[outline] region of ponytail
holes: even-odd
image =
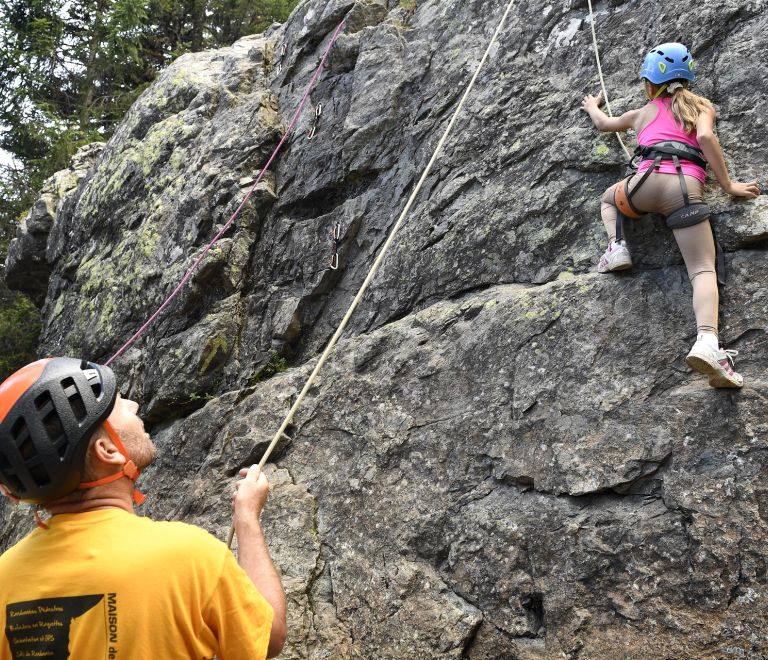
[[[672,100],[670,104],[671,111],[675,119],[684,129],[686,133],[690,134],[695,128],[699,114],[714,109],[710,101],[687,90],[687,88],[682,86],[676,86],[671,95]]]

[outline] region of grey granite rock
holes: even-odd
[[[747,384],[742,391],[715,390],[683,363],[695,334],[689,282],[673,239],[660,216],[649,216],[626,227],[636,267],[612,276],[593,272],[605,243],[599,216],[600,194],[624,174],[623,156],[613,135],[600,135],[578,108],[583,93],[598,91],[586,2],[518,4],[405,227],[268,468],[274,489],[264,514],[265,529],[288,592],[290,631],[284,658],[705,659],[768,657],[765,544],[768,515],[768,419],[765,402],[768,297],[764,262],[768,217],[765,200],[732,200],[710,182],[705,193],[727,258],[728,284],[721,296],[721,334]],[[348,19],[293,134],[239,219],[156,324],[115,363],[122,392],[140,401],[160,454],[142,477],[147,516],[192,521],[224,539],[229,525],[232,482],[239,468],[258,461],[357,290],[423,170],[507,3],[449,0],[416,3],[304,0],[286,23],[223,50],[182,56],[144,93],[76,190],[55,205],[44,191],[19,238],[49,265],[42,352],[109,357],[163,301],[248,192],[288,124],[339,21]],[[766,182],[766,73],[757,63],[768,49],[764,0],[667,4],[646,0],[596,4],[596,26],[614,113],[644,102],[635,77],[645,52],[658,41],[689,42],[699,63],[697,89],[717,106],[719,135],[733,178]],[[0,503],[0,548],[29,529],[29,511]],[[339,222],[343,238],[338,272],[329,269],[332,227]],[[281,357],[294,367],[262,383],[254,375]],[[41,278],[32,258],[14,262],[18,280]],[[305,135],[320,103],[317,137]],[[274,64],[282,43],[288,47],[281,71]]]
[[[9,245],[5,271],[5,279],[8,286],[23,292],[29,296],[38,306],[42,306],[45,301],[49,280],[59,255],[49,253],[50,234],[58,232],[58,228],[54,228],[57,216],[60,220],[70,211],[69,207],[78,190],[78,185],[92,167],[104,147],[104,143],[96,142],[87,145],[79,149],[71,161],[68,169],[58,172],[45,182],[34,205],[19,225],[16,236]]]

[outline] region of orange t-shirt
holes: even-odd
[[[259,593],[224,544],[200,528],[177,522],[155,522],[116,508],[84,513],[55,515],[47,522],[49,530],[37,529],[0,557],[0,620],[4,634],[0,644],[0,660],[27,658],[103,660],[189,659],[250,660],[266,658],[274,610]]]

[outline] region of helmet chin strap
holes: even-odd
[[[653,97],[649,94],[647,83],[645,86],[645,92],[647,97],[649,101],[653,101],[659,97],[666,89],[669,83],[664,83]]]
[[[103,425],[109,436],[121,455],[127,460],[120,472],[93,482],[83,482],[76,488],[81,489],[87,489],[113,482],[125,476],[135,482],[140,474],[140,471],[131,459],[125,448],[111,424],[107,421],[103,421]],[[146,497],[134,488],[133,500],[140,505],[145,501]]]

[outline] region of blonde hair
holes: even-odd
[[[689,91],[684,87],[677,87],[671,95],[672,100],[670,104],[670,108],[675,119],[684,129],[689,134],[696,128],[696,124],[699,114],[713,109],[712,102]]]

